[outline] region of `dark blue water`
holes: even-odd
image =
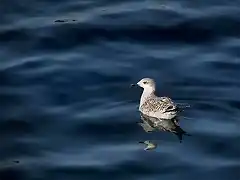
[[[154,179],[169,180],[191,179],[198,180],[240,180],[240,174],[240,24],[240,0],[170,0],[166,1],[148,0],[64,0],[3,0],[0,4],[0,145],[0,180],[60,180],[139,179],[150,180]],[[169,96],[178,102],[189,103],[192,107],[183,113],[190,119],[181,119],[181,127],[193,136],[185,137],[182,144],[178,140],[173,134],[165,132],[153,133],[146,133],[136,123],[141,118],[137,110],[141,89],[129,89],[129,84],[138,82],[142,77],[151,77],[157,80],[158,95]],[[144,151],[139,141],[153,139],[158,141],[158,148],[152,151]]]

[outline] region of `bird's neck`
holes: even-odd
[[[155,88],[144,88],[143,92],[141,96],[140,102],[140,106],[144,103],[147,98],[155,93]]]

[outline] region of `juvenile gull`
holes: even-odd
[[[170,98],[166,97],[159,97],[155,95],[156,85],[154,80],[150,78],[143,78],[136,84],[139,86],[143,88],[144,89],[140,100],[139,111],[148,116],[167,120],[172,119],[176,117],[179,110],[179,109],[177,106]]]

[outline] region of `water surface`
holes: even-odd
[[[175,0],[161,1],[151,0],[139,1],[81,0],[55,1],[20,0],[10,1],[2,0],[0,10],[0,112],[0,180],[73,180],[86,179],[90,180],[101,179],[154,179],[177,180],[181,179],[210,180],[239,180],[240,156],[240,133],[239,129],[240,101],[240,18],[240,1],[214,0],[205,1]],[[176,101],[191,104],[191,108],[183,114],[192,119],[182,119],[181,128],[193,135],[185,138],[181,144],[174,135],[165,132],[153,133],[146,133],[136,123],[141,118],[137,110],[141,89],[129,89],[129,84],[138,82],[143,77],[156,78],[159,95],[172,97]],[[139,141],[154,139],[158,141],[158,148],[153,151],[144,151]],[[67,22],[54,22],[63,19]],[[20,163],[12,162],[17,159]]]

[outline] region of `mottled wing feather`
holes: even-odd
[[[154,96],[156,97],[152,97],[146,100],[144,104],[143,104],[141,108],[148,109],[149,112],[160,112],[164,113],[165,112],[172,111],[176,110],[176,106],[172,101],[170,98],[166,97],[158,97]]]

